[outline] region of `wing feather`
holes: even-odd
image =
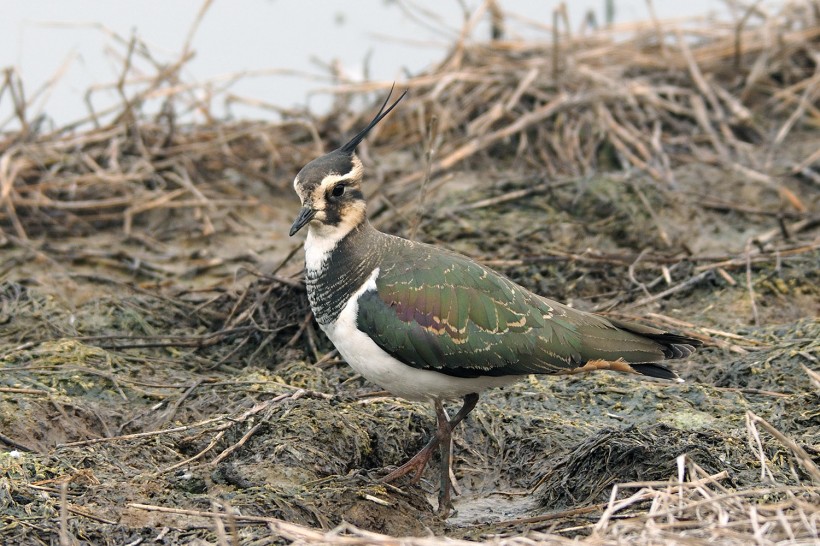
[[[600,316],[578,311],[531,293],[502,276],[462,256],[424,245],[396,239],[413,248],[413,257],[395,251],[396,263],[381,263],[375,290],[365,291],[358,300],[357,326],[384,350],[408,365],[462,377],[540,373],[557,373],[577,370],[589,362],[622,361],[626,363],[644,364],[690,355],[696,341],[652,328],[611,321]]]

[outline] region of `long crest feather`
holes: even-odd
[[[366,136],[369,132],[374,127],[385,117],[391,112],[404,97],[409,90],[405,90],[391,106],[385,110],[387,104],[395,87],[395,83],[391,89],[373,120],[361,131],[338,150],[344,153],[350,155],[354,153],[358,145]]]

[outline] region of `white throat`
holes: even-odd
[[[313,223],[309,224],[307,236],[304,244],[305,252],[305,265],[307,270],[313,273],[317,273],[322,271],[332,252],[338,244],[355,226],[346,222],[342,222],[336,226],[329,226],[321,224],[314,227]]]

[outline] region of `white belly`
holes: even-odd
[[[375,289],[375,282],[380,270],[377,267],[368,279],[345,306],[335,322],[321,327],[339,352],[352,368],[370,381],[397,396],[411,400],[447,399],[460,398],[471,393],[479,393],[488,388],[508,385],[519,378],[515,376],[468,378],[460,378],[433,371],[418,369],[398,361],[383,350],[356,326],[356,319],[358,312],[358,297],[368,289]]]

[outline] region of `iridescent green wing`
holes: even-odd
[[[576,311],[528,292],[504,277],[462,256],[423,245],[414,244],[391,249],[392,261],[382,264],[376,283],[376,290],[365,291],[358,300],[357,326],[384,350],[399,360],[416,368],[437,370],[447,374],[466,377],[536,373],[556,373],[577,368],[588,360],[612,356],[610,348],[625,337],[640,341],[636,347],[620,347],[625,350],[647,351],[655,360],[664,358],[656,344],[620,330],[601,317]],[[649,354],[642,354],[639,361],[648,361]]]

